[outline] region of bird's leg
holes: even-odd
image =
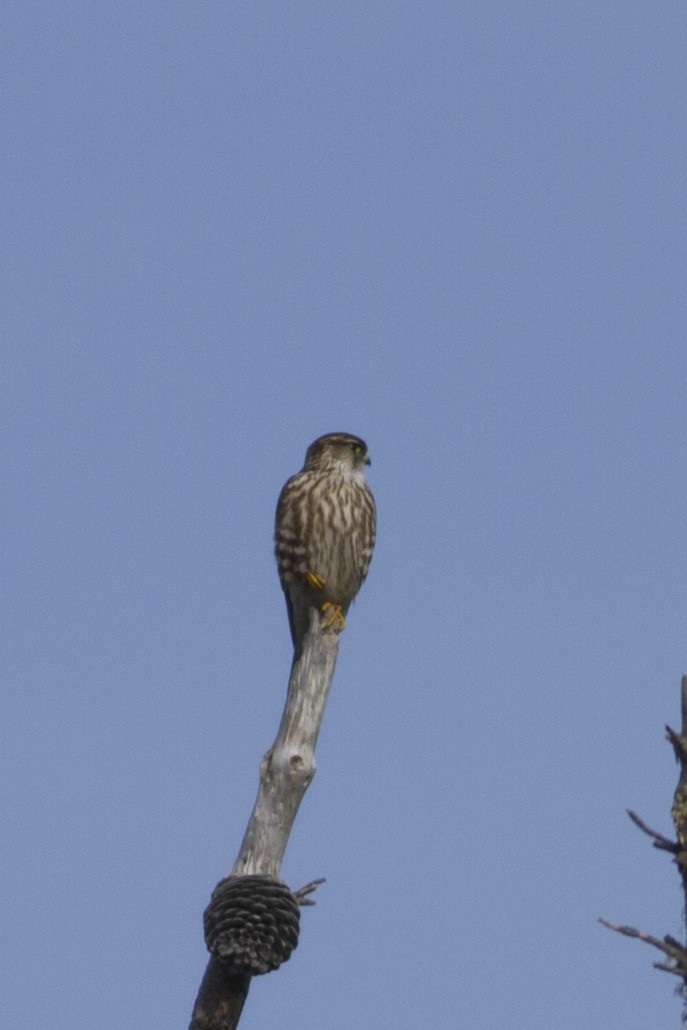
[[[337,632],[341,632],[345,627],[345,618],[341,606],[332,602],[325,602],[322,606],[322,610],[325,614],[329,612],[325,624],[325,628],[334,628]]]
[[[325,628],[334,628],[336,632],[341,632],[345,627],[345,617],[341,606],[332,602],[327,601],[322,604],[321,608],[322,612],[326,614]],[[308,572],[305,577],[309,584],[315,589],[320,591],[324,590],[326,583],[325,579],[315,572]]]

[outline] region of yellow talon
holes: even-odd
[[[345,618],[341,606],[330,602],[325,602],[322,606],[322,611],[325,613],[332,609],[331,613],[329,614],[325,623],[325,628],[333,628],[340,633],[345,627]]]
[[[325,586],[326,581],[320,576],[316,573],[312,572],[308,572],[305,577],[313,588],[319,590],[323,590]]]

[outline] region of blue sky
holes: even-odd
[[[626,806],[666,833],[676,771],[662,726],[679,722],[679,678],[686,670],[685,526],[686,12],[681,2],[289,2],[62,4],[29,1],[4,8],[2,19],[2,223],[3,616],[0,745],[3,827],[0,911],[5,1024],[24,1030],[186,1026],[206,961],[200,917],[213,887],[232,865],[256,793],[258,764],[278,726],[291,658],[287,619],[271,551],[276,494],[317,434],[345,429],[368,440],[379,515],[379,542],[367,583],[350,615],[318,750],[318,770],[294,828],[282,874],[294,888],[325,875],[316,908],[304,911],[300,946],[283,970],[254,982],[241,1027],[483,1028],[640,1030],[680,1024],[674,980],[650,968],[657,955],[598,927],[597,915],[684,937],[677,872],[628,822]]]

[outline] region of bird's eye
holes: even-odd
[[[351,444],[352,448],[354,452],[359,457],[362,453],[362,447],[358,444]]]

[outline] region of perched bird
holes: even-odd
[[[374,499],[364,475],[365,466],[370,465],[367,446],[359,437],[345,433],[330,433],[315,440],[308,448],[303,468],[286,482],[280,494],[276,510],[275,551],[281,584],[285,594],[295,657],[299,656],[310,621],[310,608],[319,608],[325,615],[325,625],[339,631],[344,628],[346,612],[366,577],[374,548],[376,531],[376,509]]]

